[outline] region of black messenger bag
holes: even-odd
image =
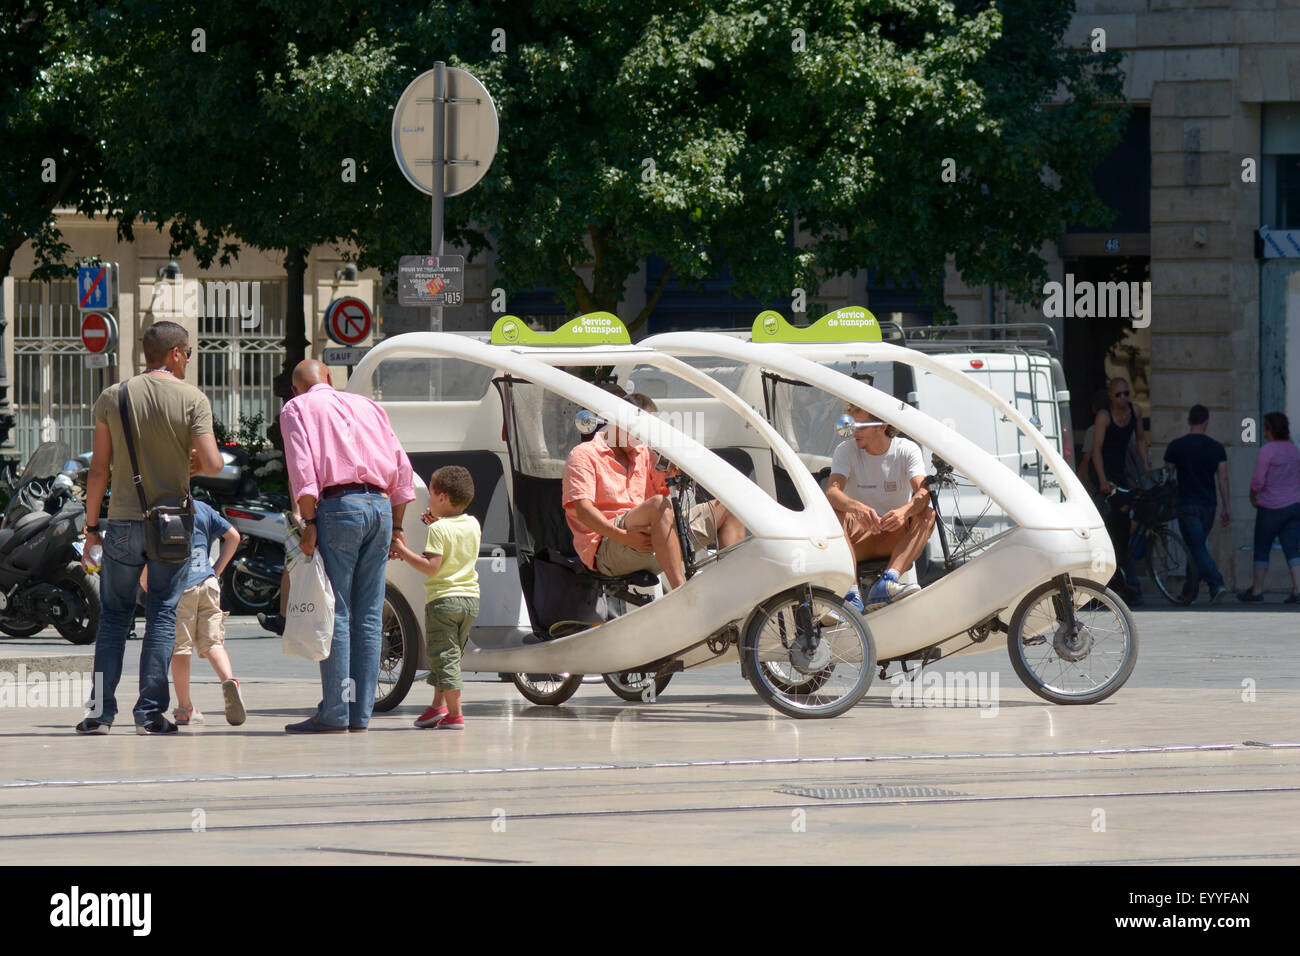
[[[147,557],[153,561],[175,564],[189,561],[191,553],[191,539],[194,523],[193,499],[187,494],[181,496],[167,495],[151,508],[145,498],[132,433],[127,400],[127,382],[119,385],[119,408],[122,425],[133,474],[133,481],[139,497],[143,514]]]

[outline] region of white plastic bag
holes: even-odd
[[[288,656],[303,658],[312,661],[322,661],[330,655],[334,622],[334,595],[320,554],[317,550],[309,560],[304,554],[289,566],[289,598],[286,610],[283,638],[283,652]]]

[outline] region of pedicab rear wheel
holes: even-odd
[[[652,672],[628,671],[603,675],[604,681],[611,691],[624,700],[632,703],[649,702],[660,695],[670,682],[671,674],[657,676]],[[653,696],[647,697],[646,692],[653,677]]]
[[[1031,692],[1056,704],[1090,704],[1106,699],[1123,686],[1135,667],[1138,645],[1136,626],[1129,608],[1114,591],[1097,582],[1071,578],[1069,582],[1076,624],[1073,632],[1065,615],[1060,583],[1054,580],[1037,587],[1025,597],[1012,615],[1007,642],[1012,667]]]
[[[410,689],[418,666],[420,631],[415,615],[398,589],[387,583],[381,615],[381,640],[378,678],[373,712],[389,712],[400,704]]]
[[[535,704],[547,706],[555,706],[563,703],[572,697],[582,685],[583,675],[577,674],[516,673],[510,676],[519,691],[526,699]]]
[[[744,671],[759,697],[779,712],[795,718],[827,718],[840,715],[857,704],[870,686],[875,668],[876,652],[867,623],[860,614],[836,595],[828,591],[804,586],[781,593],[760,606],[747,622],[741,642]]]

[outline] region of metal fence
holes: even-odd
[[[260,413],[266,426],[272,422],[280,404],[274,393],[274,380],[283,365],[287,280],[255,280],[259,287],[258,305],[251,318],[245,319],[238,314],[227,315],[228,309],[217,310],[218,314],[200,316],[197,357],[199,364],[199,387],[209,397],[214,417],[234,432],[241,417],[251,418]]]
[[[75,279],[46,282],[15,279],[13,402],[16,416],[15,442],[22,462],[44,441],[65,441],[75,454],[91,450],[94,429],[93,404],[101,389],[116,381],[116,369],[95,369],[87,366],[87,353],[80,339],[80,313],[77,307]]]

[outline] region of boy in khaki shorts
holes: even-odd
[[[173,717],[177,726],[203,722],[203,715],[193,705],[190,695],[190,664],[193,651],[196,647],[199,657],[208,659],[222,686],[227,722],[235,727],[245,722],[246,713],[238,681],[234,679],[229,659],[224,647],[224,613],[220,605],[220,576],[238,548],[240,535],[221,515],[204,502],[194,501],[195,516],[190,565],[186,585],[177,608],[175,641],[172,660],[172,672],[177,701]],[[215,567],[209,564],[210,541],[215,537],[221,538],[222,548]]]
[[[591,569],[608,576],[623,576],[638,570],[663,571],[672,590],[685,584],[683,561],[665,475],[655,467],[655,454],[638,440],[615,426],[595,433],[590,440],[575,446],[567,458],[563,479],[562,501],[579,558]],[[744,539],[746,527],[718,501],[696,504],[687,516],[692,542],[698,549],[716,543],[719,548],[728,547]],[[658,412],[651,398],[637,392],[629,396],[615,385],[605,387],[649,414]]]
[[[430,672],[427,681],[436,688],[433,703],[415,720],[415,727],[463,731],[461,656],[479,610],[479,590],[476,563],[480,551],[481,529],[475,517],[464,512],[475,496],[471,474],[461,466],[443,466],[430,476],[428,507],[424,519],[430,526],[422,556],[415,553],[400,539],[395,539],[394,554],[426,576],[425,636]]]

